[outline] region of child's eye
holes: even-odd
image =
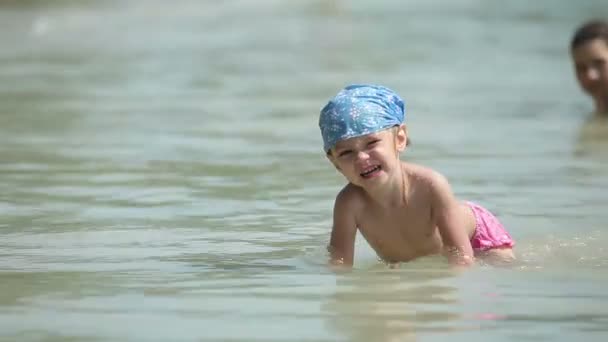
[[[348,155],[353,152],[350,150],[345,150],[340,152],[339,151],[338,157],[343,157]]]
[[[373,146],[381,140],[377,139],[374,139],[376,140],[373,140],[367,143],[369,144],[366,145],[370,146]]]

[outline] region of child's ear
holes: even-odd
[[[407,145],[408,140],[407,127],[405,124],[402,124],[396,127],[395,137],[396,149],[400,152],[404,151]]]
[[[328,159],[334,166],[337,170],[341,172],[341,170],[337,164],[336,160],[331,151],[330,151],[326,153],[326,156]]]

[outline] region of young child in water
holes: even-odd
[[[570,50],[574,67],[578,82],[583,91],[593,99],[595,107],[594,112],[596,118],[608,118],[608,22],[601,20],[591,20],[581,25],[575,32],[571,40],[570,46]]]
[[[401,161],[399,156],[408,144],[408,132],[404,123],[405,113],[404,102],[396,93],[386,87],[375,85],[350,85],[342,90],[324,106],[320,114],[319,123],[325,151],[329,160],[349,183],[336,196],[333,215],[333,227],[328,248],[332,264],[352,266],[354,257],[354,247],[357,228],[381,259],[389,263],[406,262],[422,256],[443,253],[451,264],[470,265],[477,256],[499,261],[510,261],[515,258],[512,249],[514,242],[496,217],[483,207],[471,202],[462,202],[456,199],[446,178],[432,169]]]

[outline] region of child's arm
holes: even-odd
[[[354,247],[357,227],[354,215],[355,211],[353,205],[355,201],[354,194],[346,188],[337,195],[334,206],[333,217],[333,226],[328,250],[330,254],[330,265],[337,265],[352,266],[354,257]]]
[[[474,259],[474,253],[471,245],[466,227],[466,216],[465,218],[460,204],[453,193],[451,187],[445,177],[438,173],[434,173],[431,177],[432,211],[433,219],[439,230],[444,247],[443,253],[448,259],[451,264],[464,265],[469,265],[473,263]]]

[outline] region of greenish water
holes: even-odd
[[[578,91],[566,49],[573,28],[588,17],[608,17],[604,1],[296,1],[183,1],[173,3],[161,1],[5,1],[0,4],[0,261],[0,341],[446,341],[605,341],[608,336],[608,254],[607,245],[608,126],[584,124],[592,103]],[[481,202],[499,215],[517,241],[518,265],[505,270],[481,266],[460,274],[450,272],[439,258],[428,258],[392,270],[378,262],[367,245],[359,240],[354,272],[335,275],[324,266],[334,196],[344,182],[323,156],[316,120],[320,106],[341,87],[350,82],[377,82],[398,90],[406,100],[412,145],[402,157],[437,169],[447,175],[460,198]]]

